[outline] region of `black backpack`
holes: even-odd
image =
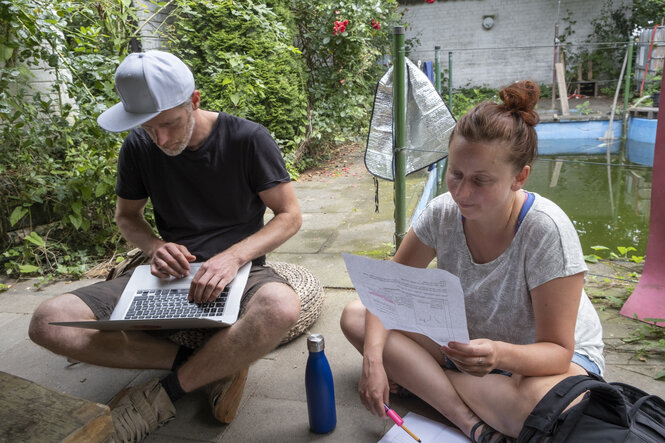
[[[517,439],[517,443],[568,442],[665,442],[665,401],[657,396],[648,394],[634,386],[617,382],[608,383],[598,376],[592,375],[580,375],[566,378],[551,389],[536,406],[527,419]],[[584,391],[588,391],[581,401],[562,414],[565,408]]]

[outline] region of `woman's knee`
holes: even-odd
[[[342,312],[340,319],[340,326],[347,339],[356,347],[361,346],[364,340],[364,326],[366,309],[359,300],[354,300],[346,305]]]

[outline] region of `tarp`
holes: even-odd
[[[406,175],[412,173],[437,162],[447,156],[449,136],[455,124],[454,117],[426,75],[406,58],[407,97],[406,102]],[[365,154],[365,164],[369,172],[378,178],[394,181],[394,168],[393,149],[394,145],[393,128],[393,68],[391,67],[379,81],[376,92]]]

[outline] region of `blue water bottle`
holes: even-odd
[[[307,343],[309,354],[306,367],[305,382],[309,418],[310,430],[315,433],[323,434],[331,432],[336,427],[336,414],[333,379],[330,367],[324,352],[324,340],[322,334],[311,334],[308,338]]]

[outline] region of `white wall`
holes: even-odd
[[[433,3],[409,3],[405,5],[406,39],[416,37],[420,43],[410,55],[411,60],[434,61],[434,45],[441,46],[441,69],[448,69],[448,52],[453,51],[453,88],[463,87],[469,84],[474,86],[485,85],[496,88],[517,80],[530,79],[538,83],[551,84],[554,58],[553,44],[558,10],[560,35],[567,24],[562,20],[570,10],[575,21],[573,42],[582,42],[592,30],[591,20],[599,15],[605,0],[560,0],[547,0],[437,0]],[[482,25],[483,16],[494,16],[494,26],[487,31]],[[614,5],[632,5],[632,0],[613,0]]]

